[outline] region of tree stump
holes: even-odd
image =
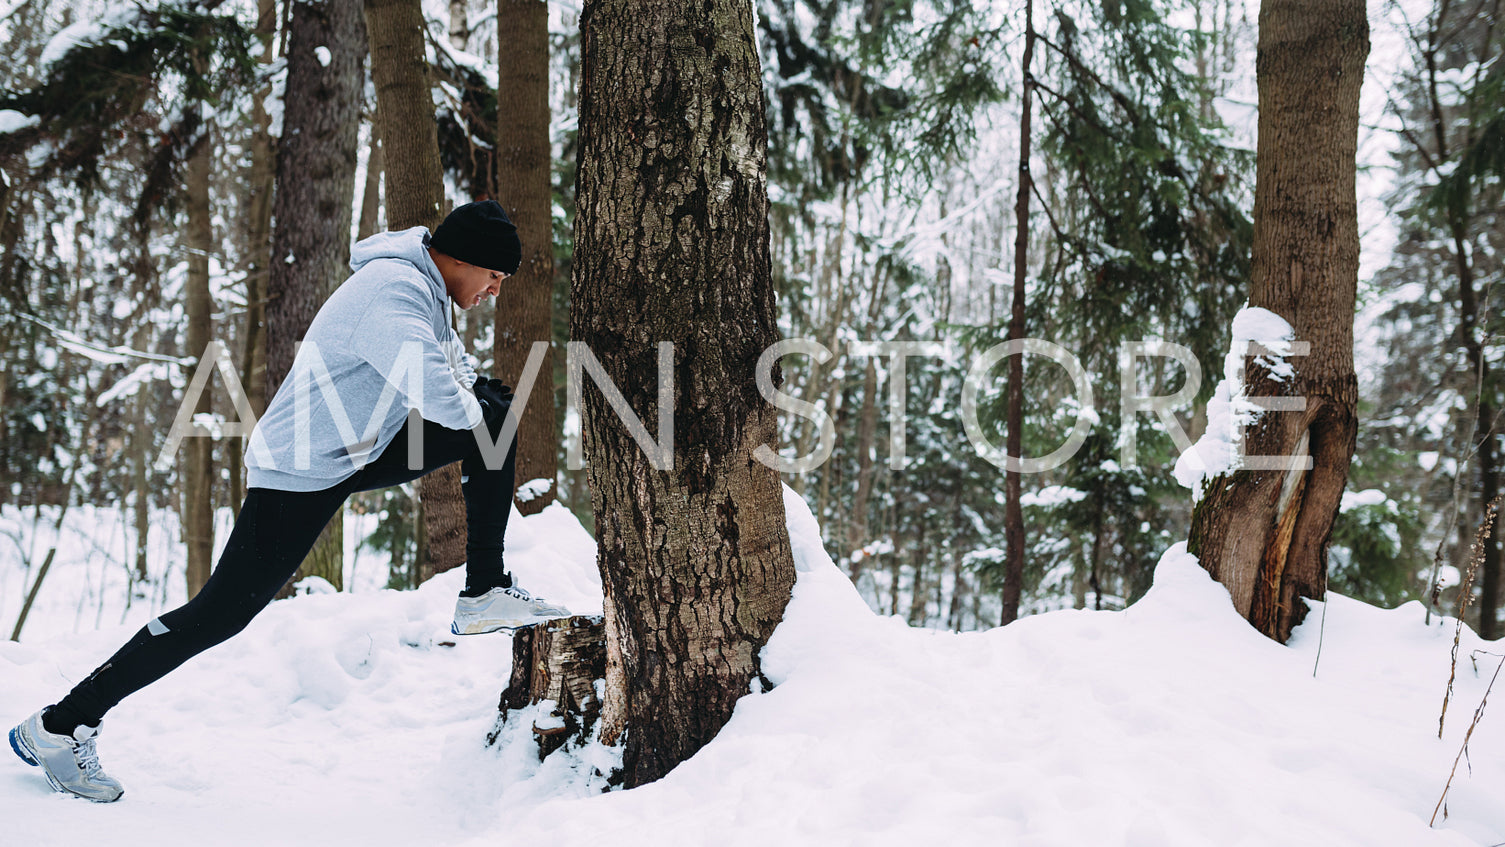
[[[533,710],[533,732],[538,744],[540,760],[569,743],[580,746],[588,742],[603,706],[596,682],[605,678],[606,660],[604,617],[598,616],[572,616],[517,630],[513,636],[513,662],[510,683],[501,696],[496,726],[488,738],[488,744],[495,744],[506,721],[526,718],[531,707],[548,702],[547,710]]]

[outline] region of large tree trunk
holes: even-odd
[[[203,136],[189,156],[185,177],[188,216],[186,301],[188,356],[202,356],[213,337],[212,304],[210,289],[209,255],[213,248],[213,232],[210,205],[210,129],[206,125]],[[212,438],[188,439],[181,483],[184,489],[182,534],[187,547],[186,585],[188,598],[195,596],[209,578],[214,544],[214,521],[212,499],[214,475]],[[198,415],[211,412],[211,392],[207,389],[200,393],[194,411]]]
[[[608,662],[602,738],[610,743],[625,737],[623,778],[629,787],[658,779],[713,738],[760,674],[759,655],[788,603],[794,572],[777,474],[752,458],[757,446],[775,444],[775,417],[756,387],[755,365],[777,335],[768,250],[766,139],[760,71],[750,4],[733,0],[660,0],[630,4],[592,0],[582,10],[582,73],[571,339],[588,345],[640,419],[657,421],[656,345],[674,343],[674,442],[672,469],[655,468],[598,391],[586,392],[582,415],[605,598]]]
[[[550,137],[548,8],[544,0],[501,0],[498,10],[498,42],[501,50],[498,101],[498,133],[496,156],[498,198],[518,228],[524,254],[516,274],[504,283],[496,300],[494,346],[495,376],[516,386],[535,342],[551,343],[553,335],[554,260],[552,234],[551,141]],[[541,478],[549,483],[547,491],[517,503],[522,514],[536,514],[555,499],[559,429],[556,419],[552,355],[546,355],[519,423],[516,465],[517,479],[524,484]]]
[[[373,78],[378,100],[377,128],[383,149],[387,226],[394,231],[422,225],[433,231],[443,218],[444,194],[436,122],[424,45],[424,22],[421,4],[415,0],[366,0],[365,12],[370,34]],[[424,579],[465,563],[466,519],[458,462],[427,475],[418,481],[423,527],[420,537],[421,572]]]
[[[1273,311],[1291,323],[1297,340],[1311,343],[1309,355],[1289,359],[1295,377],[1281,382],[1256,362],[1246,368],[1245,389],[1249,396],[1305,397],[1304,412],[1267,412],[1245,433],[1245,456],[1311,456],[1312,469],[1303,471],[1299,458],[1286,470],[1245,469],[1213,478],[1193,515],[1189,546],[1212,575],[1228,587],[1236,608],[1260,631],[1283,643],[1307,611],[1302,598],[1323,598],[1326,585],[1327,546],[1355,445],[1357,393],[1353,362],[1353,323],[1359,249],[1356,214],[1355,171],[1359,93],[1369,46],[1364,0],[1267,0],[1260,8],[1258,74],[1260,116],[1250,305]]]
[[[277,158],[273,245],[267,305],[267,387],[273,395],[291,369],[296,345],[333,289],[347,276],[366,39],[359,0],[331,0],[320,4],[294,2],[287,56],[288,69],[283,132]],[[343,509],[331,521],[289,584],[308,576],[320,576],[339,589],[343,584]],[[327,62],[315,51],[322,47],[327,49]]]
[[[422,225],[432,230],[442,221],[444,198],[437,129],[424,48],[424,22],[420,4],[411,0],[367,0],[365,10],[370,36],[373,81],[377,92],[377,128],[383,150],[387,226],[394,231]]]

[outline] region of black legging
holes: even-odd
[[[153,620],[50,710],[46,720],[52,731],[68,731],[79,723],[97,725],[105,713],[127,696],[161,678],[188,659],[242,631],[288,581],[350,493],[399,485],[460,460],[467,513],[467,584],[474,586],[510,585],[502,565],[502,547],[515,486],[515,437],[500,469],[487,469],[475,433],[448,429],[424,420],[422,469],[408,468],[408,436],[414,413],[381,455],[348,479],[323,491],[297,492],[251,487],[218,563],[204,587],[188,603]],[[501,420],[488,420],[488,427],[495,441]]]

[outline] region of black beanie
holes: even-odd
[[[511,275],[519,268],[521,254],[521,246],[515,225],[511,223],[502,207],[493,199],[463,205],[454,209],[431,235],[430,246],[434,249],[455,259],[490,270],[497,271]]]

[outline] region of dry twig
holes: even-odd
[[[1473,719],[1467,731],[1447,782],[1430,821],[1429,826],[1435,825],[1438,811],[1442,812],[1445,821],[1447,816],[1445,805],[1445,800],[1456,772],[1458,763],[1466,756],[1469,741],[1474,730],[1480,721],[1489,695],[1495,682],[1498,678],[1502,667],[1505,667],[1505,657],[1502,657],[1474,715]]]
[[[1489,538],[1498,512],[1501,496],[1496,496],[1486,507],[1482,522],[1471,548],[1468,570],[1461,585],[1456,614],[1455,636],[1451,650],[1450,672],[1439,719],[1438,738],[1442,738],[1446,713],[1456,675],[1457,656],[1465,617],[1470,600],[1473,580],[1483,560],[1485,545]]]

